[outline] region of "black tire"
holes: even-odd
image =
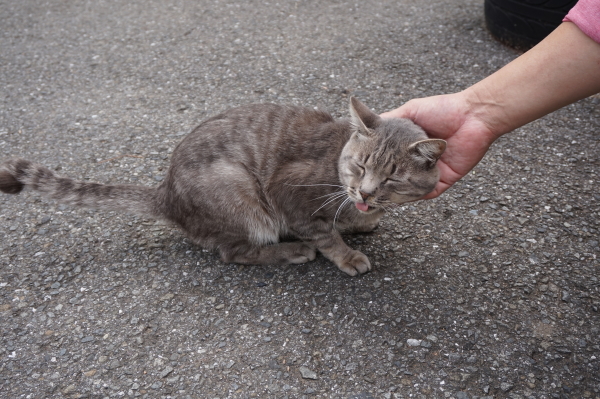
[[[576,4],[578,0],[485,0],[484,9],[486,24],[488,29],[495,38],[508,46],[522,50],[526,50],[532,47],[544,38],[556,28],[571,8]]]

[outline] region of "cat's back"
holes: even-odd
[[[231,109],[205,120],[180,143],[173,154],[173,161],[178,162],[210,164],[218,160],[239,161],[252,164],[263,163],[278,157],[304,157],[315,152],[322,153],[324,148],[331,148],[330,141],[344,142],[347,138],[345,122],[336,121],[330,114],[322,111],[298,106],[270,104],[252,104]]]
[[[257,142],[274,140],[283,135],[288,140],[293,140],[292,134],[301,137],[306,137],[306,133],[312,131],[320,125],[334,122],[334,118],[329,114],[325,112],[304,107],[289,105],[265,104],[251,104],[231,109],[203,121],[184,141],[189,143],[198,140],[214,139],[222,143],[232,143],[239,142],[246,143],[250,140]]]

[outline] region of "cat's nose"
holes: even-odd
[[[359,193],[361,196],[363,200],[365,200],[371,195],[370,193],[366,193],[362,191],[359,191]]]

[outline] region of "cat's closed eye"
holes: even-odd
[[[361,177],[365,174],[365,170],[364,166],[363,166],[359,164],[355,164],[356,167],[358,172],[357,174]]]

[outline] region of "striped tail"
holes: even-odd
[[[157,203],[157,189],[149,187],[128,185],[107,185],[77,181],[67,177],[58,176],[51,170],[41,165],[22,159],[9,159],[0,166],[0,191],[10,194],[17,194],[25,187],[30,187],[48,197],[60,202],[77,206],[107,210],[115,210],[128,212],[143,216],[158,218],[162,216]]]

